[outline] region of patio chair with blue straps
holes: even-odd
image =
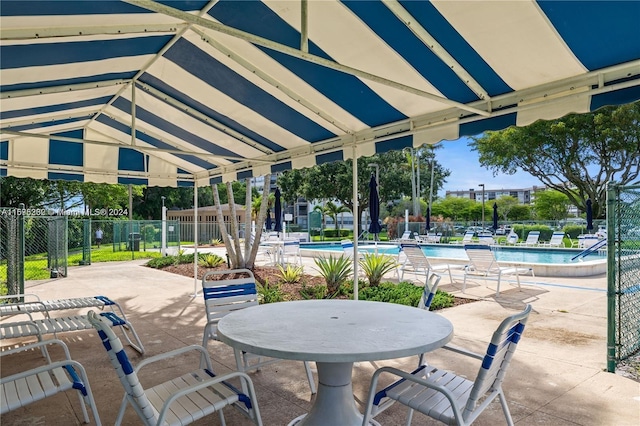
[[[498,397],[508,425],[514,425],[502,386],[506,373],[524,329],[532,307],[528,304],[524,311],[506,318],[493,334],[491,341],[484,356],[459,348],[447,346],[446,349],[483,361],[474,382],[449,370],[439,369],[428,364],[422,365],[412,372],[407,372],[391,367],[382,367],[374,373],[370,387],[363,421],[363,425],[369,425],[371,419],[397,402],[407,406],[409,410],[406,424],[410,425],[415,410],[446,424],[453,425],[469,425]],[[396,376],[398,380],[376,393],[379,376],[384,373]]]
[[[207,272],[202,279],[202,283],[207,323],[204,330],[202,346],[206,348],[210,340],[219,341],[217,333],[217,325],[221,318],[234,311],[258,305],[258,295],[255,278],[252,272],[247,269],[236,269],[232,270],[217,270]],[[243,372],[258,370],[264,366],[282,360],[263,357],[234,349],[236,360],[237,370]],[[316,386],[310,366],[308,362],[304,362],[305,370],[312,394],[316,394]],[[221,279],[210,279],[217,276]]]
[[[530,231],[527,236],[526,240],[523,242],[517,243],[517,245],[524,246],[531,246],[529,247],[537,246],[539,242],[538,242],[540,235],[540,231]]]
[[[0,415],[36,402],[59,393],[74,389],[78,392],[84,423],[90,423],[87,406],[91,409],[96,424],[100,426],[101,422],[85,369],[80,363],[71,359],[69,350],[65,343],[56,339],[51,339],[0,352],[3,357],[34,349],[39,348],[46,354],[47,364],[10,375],[0,376]],[[48,345],[54,345],[62,348],[64,355],[64,359],[59,361],[52,361],[48,349]],[[56,413],[52,412],[50,421],[54,421]],[[3,360],[3,363],[11,362]],[[45,424],[48,419],[44,419]]]
[[[225,424],[223,408],[231,406],[237,409],[255,424],[261,426],[262,423],[252,380],[243,372],[235,372],[217,377],[213,371],[210,357],[205,347],[196,345],[188,346],[147,358],[141,362],[134,368],[131,364],[120,340],[105,321],[103,315],[90,311],[88,315],[89,320],[96,329],[101,340],[124,388],[125,392],[115,424],[121,425],[128,403],[132,406],[145,425],[185,425],[217,412],[219,416],[221,424]],[[146,389],[142,385],[138,376],[142,368],[151,364],[182,356],[190,352],[195,352],[199,359],[199,366],[173,379]],[[181,358],[180,362],[174,362],[171,367],[182,370],[190,369]],[[244,392],[239,390],[228,382],[234,379],[240,379]]]

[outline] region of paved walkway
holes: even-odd
[[[504,386],[514,420],[519,425],[622,425],[637,426],[640,422],[640,383],[606,371],[606,278],[601,276],[580,279],[530,278],[523,280],[522,290],[510,284],[503,284],[500,298],[493,298],[495,281],[476,280],[469,282],[466,295],[481,301],[438,311],[454,323],[455,335],[452,343],[482,353],[497,325],[503,318],[532,303],[533,311]],[[103,294],[115,299],[121,304],[146,347],[145,357],[186,345],[201,343],[204,322],[202,296],[193,297],[195,280],[143,267],[143,261],[104,263],[69,268],[69,278],[35,284],[27,289],[45,299]],[[284,361],[252,374],[256,386],[265,426],[284,425],[310,408],[311,397],[301,363]],[[58,337],[68,343],[72,356],[87,368],[103,424],[114,424],[123,390],[94,331],[65,333]],[[1,416],[0,423],[4,425],[60,425],[81,424],[81,415],[76,395],[67,392]],[[431,363],[475,378],[478,367],[477,362],[444,350],[437,350],[427,355]],[[40,352],[2,358],[2,376],[43,362]],[[209,344],[216,372],[225,373],[234,368],[232,351],[222,343]],[[358,401],[365,399],[369,381],[374,368],[369,362],[354,367],[354,392]],[[382,425],[399,425],[404,423],[406,410],[397,404],[377,418]],[[498,401],[476,420],[477,425],[505,424]],[[416,357],[378,362],[377,366],[392,365],[407,369],[414,367]],[[181,362],[153,372],[152,382],[173,374]],[[449,284],[445,276],[441,288],[460,296],[460,282]],[[230,410],[226,418],[229,425],[250,424]],[[413,425],[439,424],[421,415],[415,415]],[[139,424],[133,410],[128,408],[124,424]],[[128,348],[133,364],[143,358]],[[305,259],[305,271],[313,272],[311,259]],[[220,424],[214,417],[197,424]],[[13,343],[5,341],[3,347]]]

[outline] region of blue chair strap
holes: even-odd
[[[80,391],[83,395],[83,396],[87,396],[87,392],[86,388],[84,384],[73,367],[73,366],[69,365],[65,365],[64,367],[73,381],[73,388]]]

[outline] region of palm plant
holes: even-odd
[[[286,283],[295,283],[299,281],[302,275],[303,271],[303,267],[290,264],[287,264],[286,269],[282,265],[278,265],[280,272],[282,280]]]
[[[344,256],[334,257],[330,254],[329,257],[318,257],[313,260],[318,267],[318,271],[325,280],[327,285],[327,291],[330,293],[336,293],[340,290],[340,286],[346,282],[351,274],[352,274],[351,259]]]
[[[369,286],[378,286],[382,280],[383,276],[397,267],[397,262],[391,256],[385,255],[377,255],[373,253],[365,253],[359,263],[369,282]]]
[[[209,253],[207,254],[203,254],[199,256],[198,263],[199,266],[208,267],[216,267],[225,262],[225,260],[220,256],[215,254]]]

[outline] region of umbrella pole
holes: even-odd
[[[358,206],[358,191],[357,158],[357,147],[354,139],[353,152],[353,177],[352,181],[353,189],[353,215],[354,237],[354,241],[353,248],[354,252],[353,257],[353,278],[354,300],[358,300],[358,259],[358,245],[359,229]]]

